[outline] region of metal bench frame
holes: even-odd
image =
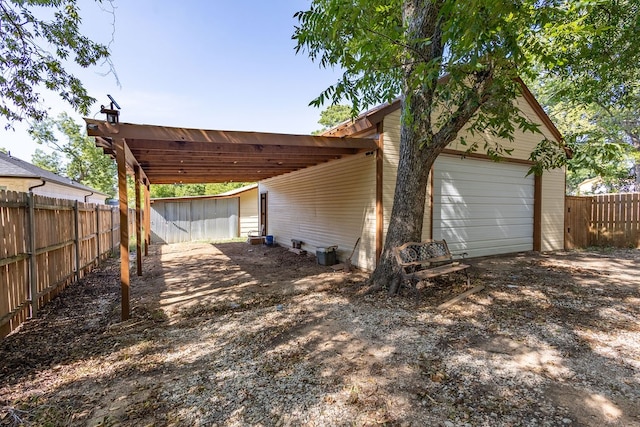
[[[409,242],[393,249],[398,266],[399,273],[402,281],[409,281],[414,291],[418,283],[427,279],[451,273],[464,271],[467,285],[470,286],[470,281],[467,269],[471,266],[455,260],[449,249],[445,240],[429,240],[421,242]],[[466,253],[458,255],[464,260]]]

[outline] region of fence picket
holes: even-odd
[[[591,246],[640,247],[640,193],[621,193],[590,196],[567,196],[565,202],[568,210],[565,214],[565,248],[568,249]],[[584,228],[586,234],[583,240],[580,230],[576,227]],[[578,207],[584,200],[584,210]]]
[[[101,251],[105,254],[117,247],[114,243],[114,229],[118,228],[117,208],[102,207],[71,201],[8,191],[0,191],[0,239],[3,243],[0,247],[0,338],[4,337],[31,316],[37,315],[38,309],[76,279],[85,275],[101,261]],[[100,224],[111,226],[102,233]]]

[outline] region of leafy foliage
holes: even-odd
[[[219,194],[245,186],[251,183],[239,182],[228,182],[226,183],[189,184],[152,184],[150,187],[150,194],[152,198],[175,197],[209,195],[214,195]]]
[[[43,169],[54,173],[60,175],[65,175],[65,167],[63,164],[63,160],[59,153],[57,152],[48,153],[39,148],[37,148],[32,156],[31,163]]]
[[[328,107],[320,113],[320,118],[318,123],[322,125],[322,129],[317,130],[311,133],[315,135],[320,134],[333,127],[339,124],[344,122],[353,117],[351,106],[345,105],[336,104]]]
[[[555,66],[541,72],[533,87],[541,101],[548,106],[548,111],[576,154],[569,163],[568,185],[571,192],[575,191],[578,183],[587,178],[600,177],[612,191],[629,189],[630,180],[640,184],[640,93],[640,43],[637,38],[640,33],[640,4],[635,1],[622,0],[597,2],[584,20],[584,24],[596,29],[584,43],[566,43],[558,53],[560,60]]]
[[[479,0],[313,0],[309,9],[295,14],[300,24],[294,32],[298,52],[304,51],[322,67],[340,67],[344,70],[341,79],[321,93],[311,104],[319,106],[329,100],[333,105],[347,99],[355,112],[399,97],[403,100],[400,152],[394,200],[383,255],[371,279],[375,288],[386,287],[394,275],[390,248],[421,237],[428,172],[436,158],[464,127],[481,142],[460,141],[471,151],[482,149],[492,158],[497,159],[507,153],[516,128],[526,132],[539,132],[538,126],[521,113],[514,102],[521,89],[518,77],[531,80],[541,71],[572,75],[572,66],[590,50],[601,31],[598,25],[599,5],[619,1],[529,0],[506,2]],[[540,134],[541,142],[530,158],[536,162],[531,172],[540,173],[543,169],[563,164],[562,151]],[[636,40],[638,32],[625,31],[631,40]],[[569,55],[571,51],[580,52],[576,58]],[[618,65],[614,63],[610,70],[615,73]]]
[[[584,32],[589,30],[575,16],[584,12],[588,4],[563,1],[488,2],[483,0],[418,2],[395,0],[315,0],[309,10],[295,14],[300,23],[293,36],[297,43],[297,52],[304,51],[322,67],[342,67],[344,71],[341,79],[321,93],[311,104],[318,106],[328,101],[335,104],[343,100],[349,101],[354,112],[392,100],[399,96],[404,97],[404,124],[418,128],[422,145],[435,143],[442,147],[457,137],[457,132],[465,124],[470,132],[484,138],[482,144],[468,144],[469,152],[482,149],[495,159],[510,152],[502,142],[512,140],[515,129],[537,133],[537,126],[521,114],[510,100],[515,99],[520,90],[516,76],[534,76],[534,63],[554,62],[555,38],[570,32]],[[431,35],[417,37],[414,25],[424,25],[425,20],[429,20]],[[424,8],[427,15],[411,18],[406,11]],[[411,98],[421,96],[421,108],[412,109]],[[425,128],[419,129],[418,123],[426,124]]]
[[[55,92],[75,109],[83,114],[87,114],[90,106],[95,100],[89,96],[85,88],[77,77],[67,70],[67,64],[72,62],[84,68],[95,65],[109,57],[108,47],[92,41],[80,33],[81,20],[79,7],[76,0],[0,0],[0,115],[7,121],[6,128],[10,128],[12,122],[27,118],[36,121],[44,120],[47,116],[47,110],[41,103],[43,99],[42,93],[43,89]],[[42,16],[50,16],[52,19],[43,19]]]
[[[57,119],[46,119],[33,126],[30,130],[31,137],[38,143],[52,148],[57,151],[49,155],[38,149],[33,158],[34,164],[44,168],[64,175],[71,179],[98,190],[113,197],[115,193],[116,179],[116,166],[114,161],[103,153],[101,149],[95,146],[94,139],[86,135],[84,128],[63,112]],[[60,137],[66,138],[66,142],[61,142]]]

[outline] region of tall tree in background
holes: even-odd
[[[89,96],[81,81],[65,68],[70,61],[82,67],[88,67],[109,59],[108,47],[92,41],[80,33],[80,9],[75,0],[0,0],[0,117],[5,120],[5,128],[11,128],[13,122],[25,119],[40,121],[47,117],[47,111],[41,102],[43,89],[55,92],[76,110],[83,114],[87,114],[90,106],[95,100]],[[41,19],[48,15],[52,19]]]
[[[189,184],[152,184],[150,188],[150,194],[152,198],[175,197],[210,195],[217,195],[232,190],[237,189],[250,184],[245,182],[227,182],[225,183]]]
[[[469,146],[470,152],[481,148],[496,159],[510,150],[499,141],[512,141],[515,128],[536,133],[539,127],[520,115],[513,102],[521,90],[516,77],[533,78],[536,66],[546,69],[556,66],[560,59],[558,46],[581,45],[594,33],[594,28],[583,20],[593,12],[593,3],[564,0],[523,0],[518,2],[435,0],[313,0],[309,10],[296,13],[300,24],[293,35],[299,51],[305,51],[323,67],[339,67],[344,70],[342,78],[319,95],[311,104],[322,105],[327,99],[336,104],[344,99],[350,101],[354,112],[402,96],[400,157],[393,205],[382,257],[371,278],[374,290],[389,285],[393,277],[393,262],[390,249],[408,241],[421,240],[428,174],[437,157],[463,127],[474,133],[487,133],[495,137],[482,147]],[[537,172],[563,164],[563,153],[557,146],[541,137],[541,143],[532,155],[535,165],[532,171]]]
[[[561,62],[541,72],[533,89],[576,154],[569,164],[568,183],[574,185],[585,178],[600,177],[613,189],[622,190],[632,188],[640,189],[640,66],[640,45],[637,39],[640,32],[640,2],[627,0],[597,2],[583,23],[598,29],[583,43],[575,43],[563,45]],[[570,68],[563,63],[571,64]]]
[[[347,105],[335,104],[337,105],[331,105],[320,113],[320,120],[317,122],[322,125],[322,128],[311,133],[314,135],[318,135],[339,124],[344,122],[357,114],[357,112],[353,113],[351,107]]]
[[[31,135],[36,142],[54,149],[54,154],[47,154],[41,150],[37,150],[32,160],[36,165],[53,171],[88,186],[98,190],[113,197],[115,193],[116,179],[116,167],[114,161],[103,153],[101,149],[95,146],[94,138],[87,136],[84,128],[63,112],[57,119],[46,119],[34,125],[30,131]],[[59,140],[64,137],[64,141]],[[64,156],[63,160],[60,155]]]
[[[31,158],[31,163],[43,169],[59,175],[65,175],[65,170],[64,161],[62,157],[56,151],[49,153],[39,148],[37,148]]]

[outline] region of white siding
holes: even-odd
[[[8,191],[24,192],[28,192],[29,187],[43,183],[40,179],[20,178],[0,177],[0,187],[6,187],[5,189]]]
[[[349,256],[359,236],[361,240],[352,262],[363,269],[372,270],[375,266],[375,231],[376,227],[375,200],[375,156],[366,156],[363,154],[338,160],[262,181],[259,185],[260,193],[267,192],[267,233],[275,236],[276,243],[285,246],[291,246],[291,239],[304,241],[303,249],[315,254],[316,248],[338,245],[338,259],[342,261]]]
[[[255,231],[259,230],[258,219],[258,188],[256,188],[239,194],[240,201],[240,236],[246,236],[251,231]]]
[[[564,169],[553,169],[555,170],[545,171],[542,176],[542,192],[541,247],[541,251],[560,250],[564,249],[564,226],[565,204],[565,173]]]
[[[511,155],[505,155],[506,158],[525,160],[529,159],[530,154],[540,141],[546,138],[550,140],[556,140],[546,126],[541,125],[539,129],[542,133],[523,132],[517,128],[514,132],[514,141],[503,140],[502,145],[506,148],[514,149]],[[524,98],[519,97],[515,102],[524,117],[535,123],[540,123],[540,120],[534,110]],[[487,134],[478,134],[474,135],[466,134],[465,137],[468,143],[477,142],[480,144],[477,153],[484,154],[483,147],[485,141],[492,143],[497,139]],[[466,152],[468,146],[464,146],[459,143],[459,139],[455,139],[448,148]]]
[[[88,191],[74,188],[50,182],[47,182],[44,186],[33,188],[33,194],[61,199],[76,200],[81,202],[85,202],[85,196],[92,194]],[[5,187],[9,191],[28,192],[30,187],[39,185],[43,182],[41,179],[25,178],[14,178],[6,177],[0,179],[0,186]],[[106,196],[95,194],[87,197],[86,203],[104,204]]]
[[[90,196],[86,199],[88,203],[104,203],[106,197],[98,195],[89,195],[92,193],[83,190],[79,190],[69,187],[49,182],[47,182],[45,186],[32,189],[34,194],[63,199],[77,200],[81,202],[85,202],[85,196]]]
[[[472,257],[533,250],[534,181],[533,176],[526,177],[528,166],[517,164],[497,163],[490,161],[442,155],[438,158],[434,166],[434,215],[433,234],[434,239],[445,239],[453,253],[466,252]]]

